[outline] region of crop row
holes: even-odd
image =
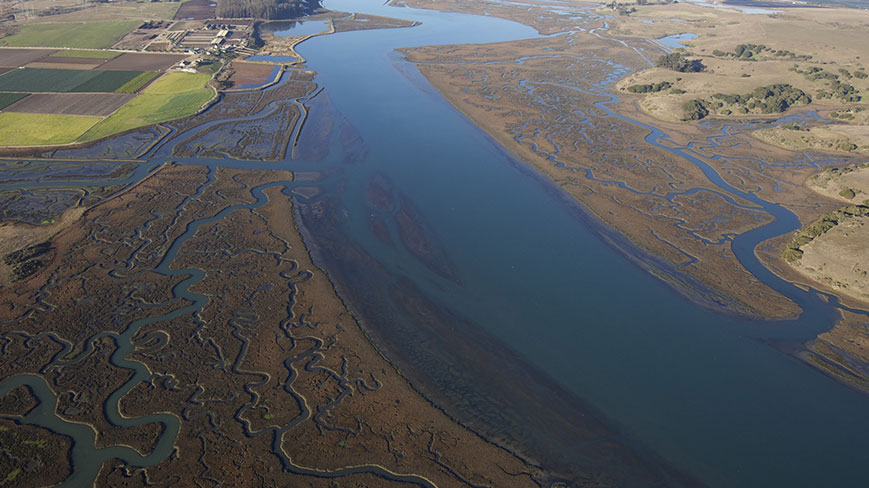
[[[147,72],[139,71],[78,70],[34,68],[23,68],[10,71],[0,77],[0,91],[11,92],[46,92],[55,93],[78,92],[115,92],[137,78],[149,81],[153,76],[142,76]]]

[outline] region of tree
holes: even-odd
[[[680,72],[698,72],[703,71],[704,67],[700,60],[689,60],[683,53],[670,53],[659,57],[656,62],[656,67],[664,68]]]
[[[683,120],[699,120],[704,118],[710,113],[705,103],[703,100],[695,99],[687,102],[683,105],[684,113]]]
[[[217,9],[217,16],[224,18],[248,18],[271,19],[287,19],[301,16],[314,10],[320,6],[320,0],[218,0]]]

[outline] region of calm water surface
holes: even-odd
[[[677,49],[687,47],[685,42],[690,41],[697,38],[699,35],[692,33],[681,33],[667,36],[656,39],[659,43],[669,48],[673,49]]]
[[[307,21],[297,22],[290,21],[286,22],[269,22],[264,24],[262,28],[263,32],[269,32],[281,37],[300,36],[311,35],[329,31],[329,23],[325,21]]]

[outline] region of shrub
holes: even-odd
[[[839,195],[847,199],[853,199],[856,195],[854,191],[854,190],[848,188],[841,190],[839,193]]]
[[[665,81],[655,84],[640,84],[629,86],[626,90],[632,93],[653,93],[662,91],[671,87],[671,83],[667,81]]]
[[[832,87],[834,91],[833,95],[837,97],[844,102],[859,102],[861,99],[857,91],[852,85],[835,81]]]
[[[802,250],[791,248],[787,248],[784,252],[782,256],[787,262],[792,263],[802,258],[803,254]]]
[[[703,100],[695,99],[687,102],[683,105],[684,115],[682,120],[700,120],[706,117],[709,113],[706,103]]]

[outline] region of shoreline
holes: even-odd
[[[517,139],[500,127],[501,122],[486,120],[487,113],[483,111],[484,120],[478,120],[475,115],[479,104],[487,102],[472,98],[469,92],[457,90],[464,84],[454,85],[449,71],[443,72],[432,68],[440,63],[449,68],[450,61],[426,58],[426,55],[435,56],[427,51],[414,59],[410,54],[414,49],[400,49],[404,61],[412,65],[430,87],[459,114],[487,135],[489,139],[509,153],[535,176],[546,179],[550,184],[558,185],[558,180],[540,167],[553,165],[552,161],[545,161],[526,144],[519,144],[519,150],[515,149]],[[725,315],[735,315],[768,321],[785,321],[797,318],[805,312],[789,295],[780,294],[796,308],[790,314],[771,316],[764,313],[746,313],[713,299],[710,304],[709,295],[698,294],[696,288],[677,279],[673,282],[671,274],[659,270],[675,269],[671,260],[647,249],[640,243],[620,231],[575,195],[565,195],[600,224],[627,241],[632,249],[625,250],[607,237],[605,232],[600,232],[601,236],[627,258],[693,302]],[[846,341],[844,319],[838,319],[817,334],[795,343],[775,341],[766,341],[773,348],[821,372],[851,389],[865,394],[868,390],[865,376],[860,379],[860,361],[865,361],[860,354],[843,356],[834,349],[838,341]],[[815,282],[807,277],[796,278],[772,266],[761,255],[761,249],[770,243],[793,233],[786,230],[781,234],[759,241],[752,252],[758,264],[786,284],[806,291],[810,289],[817,290],[822,296],[833,297],[844,311],[859,309],[865,313],[868,309],[866,304],[834,289]],[[802,221],[812,208],[803,208],[789,201],[780,201],[769,195],[762,194],[757,196],[768,203],[790,212]],[[702,133],[690,127],[687,135],[677,132],[672,134],[680,145],[692,143],[702,144],[703,137],[709,137],[709,133]],[[776,119],[813,110],[817,107],[798,107],[784,114],[756,118],[763,120]],[[631,112],[625,115],[623,108],[635,97],[613,103],[612,110],[618,116],[632,117]],[[644,116],[640,119],[640,125],[660,126],[652,116],[634,106]],[[799,174],[806,178],[825,170],[822,166],[814,169],[801,169]],[[637,248],[645,255],[650,254],[656,258],[653,265],[637,257]],[[701,150],[694,157],[713,158],[716,153]],[[763,148],[768,145],[746,133],[749,140]],[[697,279],[694,275],[677,270],[677,277],[686,276]],[[771,148],[772,155],[782,153],[785,149]],[[726,126],[729,120],[709,119]],[[735,255],[731,257],[742,265],[742,259]],[[673,123],[662,124],[673,131]],[[720,290],[717,295],[731,296]],[[821,337],[827,337],[819,348]],[[756,273],[744,269],[754,277]],[[768,224],[758,224],[755,229]],[[470,66],[478,66],[471,60]],[[497,90],[497,84],[492,89]],[[775,293],[780,293],[776,287]]]
[[[567,204],[575,207],[580,220],[590,226],[606,240],[626,258],[657,277],[672,289],[698,305],[715,311],[722,314],[774,321],[789,320],[798,316],[799,312],[784,316],[770,316],[747,309],[745,304],[740,303],[722,291],[715,289],[695,276],[676,269],[676,264],[644,248],[641,244],[619,230],[592,209],[584,202],[562,190],[557,192],[551,191]],[[413,65],[433,90],[439,94],[459,115],[481,130],[491,142],[508,154],[515,166],[542,183],[557,186],[557,181],[545,171],[543,166],[532,162],[540,156],[527,149],[517,152],[510,148],[514,139],[499,131],[490,131],[485,124],[477,120],[473,115],[462,110],[457,101],[434,85],[428,75],[418,69],[418,63],[406,60],[408,64]],[[709,184],[707,189],[713,189],[714,185]],[[705,288],[705,293],[695,288]]]
[[[526,463],[539,467],[540,463],[518,451],[503,445],[488,438],[477,430],[463,422],[450,413],[447,408],[433,400],[430,395],[419,388],[418,382],[413,381],[384,349],[372,335],[372,330],[365,319],[347,298],[347,291],[342,291],[342,286],[326,268],[320,264],[323,260],[320,250],[307,227],[303,223],[298,203],[293,208],[293,225],[304,243],[304,249],[314,265],[324,273],[336,296],[350,314],[352,319],[370,345],[385,362],[389,365],[411,390],[424,400],[433,408],[441,412],[457,425],[467,430],[488,444],[502,450]]]
[[[449,399],[427,374],[416,371],[410,360],[385,338],[392,335],[371,324],[370,314],[359,307],[351,292],[342,285],[342,280],[326,270],[323,246],[318,243],[305,221],[300,205],[294,205],[294,221],[313,263],[324,272],[339,299],[345,306],[371,346],[396,372],[413,392],[456,424],[488,444],[543,471],[543,486],[556,486],[560,483],[576,483],[578,472],[584,471],[588,466],[580,468],[557,463],[538,452],[532,447],[491,432],[491,424],[468,416],[468,409]],[[444,319],[444,323],[455,321],[462,323],[457,327],[444,327],[442,336],[459,334],[466,340],[450,339],[456,343],[473,344],[476,351],[485,351],[486,356],[509,357],[510,371],[523,371],[533,377],[533,381],[518,381],[512,388],[521,388],[524,396],[532,395],[542,408],[550,411],[525,412],[526,424],[532,417],[561,419],[573,416],[573,426],[584,423],[593,423],[614,431],[606,438],[620,444],[624,450],[631,452],[630,461],[621,469],[638,470],[648,476],[659,476],[676,482],[676,486],[701,486],[688,473],[680,470],[614,424],[606,415],[563,388],[546,374],[524,360],[520,355],[486,331],[466,319],[450,315],[451,319]],[[412,289],[411,296],[419,292],[418,301],[438,315],[452,313],[431,302],[409,282],[401,285],[400,290]],[[488,365],[491,370],[500,370],[508,363],[481,360],[476,366]],[[438,325],[421,325],[424,330]],[[626,452],[618,451],[627,457],[621,461],[629,460]],[[501,381],[490,377],[487,381]],[[486,347],[480,347],[480,342],[485,342]],[[454,379],[467,386],[467,382]],[[522,415],[520,410],[513,415]],[[596,428],[578,427],[592,430]]]
[[[405,61],[413,65],[431,87],[460,114],[517,157],[557,184],[564,185],[564,179],[553,166],[556,161],[548,149],[542,153],[537,150],[537,144],[544,145],[548,142],[540,138],[534,139],[523,133],[516,138],[515,126],[509,133],[505,125],[512,123],[506,114],[502,120],[492,120],[492,110],[505,110],[504,106],[495,101],[505,95],[496,95],[490,100],[483,100],[488,96],[469,92],[467,84],[456,84],[456,78],[451,76],[449,72],[436,69],[440,67],[448,67],[454,63],[453,70],[463,65],[478,66],[476,61],[458,62],[454,59],[446,60],[434,53],[435,45],[426,47],[404,48],[398,49]],[[670,132],[665,133],[668,138],[679,140],[681,144],[693,143],[702,144],[695,136],[705,137],[710,136],[687,124],[681,122],[675,130],[677,123],[658,119],[637,103],[643,100],[646,96],[623,93],[617,88],[627,79],[645,70],[648,66],[642,67],[632,66],[629,70],[605,82],[608,88],[607,92],[617,100],[611,107],[618,117],[629,117],[640,126],[650,125],[660,130],[670,128]],[[726,289],[716,286],[707,277],[711,274],[709,270],[700,270],[696,273],[687,273],[679,270],[682,274],[690,276],[712,287],[721,295],[737,300],[740,306],[734,308],[735,312],[749,317],[788,320],[800,315],[799,307],[789,300],[790,305],[780,306],[776,311],[766,306],[758,308],[759,299],[747,300],[745,295],[738,299],[732,286]],[[649,242],[651,238],[632,235],[628,232],[619,231],[616,224],[602,213],[607,207],[597,210],[577,194],[570,194],[575,199],[580,200],[587,210],[630,240],[636,246],[653,255],[660,257],[672,265],[680,266],[673,255],[660,252],[661,248],[650,247]],[[710,116],[708,120],[725,124],[749,120],[774,120],[801,114],[807,111],[828,111],[835,108],[835,104],[815,103],[810,106],[794,106],[782,114],[723,117]],[[465,2],[456,1],[445,4],[433,4],[425,0],[408,2],[418,8],[477,14],[476,9]],[[608,35],[603,36],[594,31],[618,29],[619,27],[604,26],[591,29],[588,33],[604,41],[613,41],[620,44],[628,50],[632,49],[646,60],[646,56],[624,42],[636,38],[636,34]],[[533,14],[526,14],[505,8],[493,15],[534,27],[538,25],[540,20]],[[528,48],[524,51],[519,47],[521,40],[510,43],[504,43],[503,48],[508,57],[503,60],[494,55],[492,63],[505,63],[510,65],[513,56],[524,55],[533,59],[533,48]],[[797,215],[801,220],[805,219],[806,210],[785,201],[778,201],[768,195],[760,197],[767,201],[786,208]],[[794,154],[790,150],[769,144],[748,132],[744,135],[754,144],[768,147],[773,152]],[[692,183],[692,189],[708,189],[714,191],[718,189],[714,184]],[[843,301],[849,301],[848,297],[831,288],[822,286],[827,292],[839,297]],[[497,91],[499,84],[494,83],[480,91],[484,94],[490,94]],[[848,156],[837,151],[814,151],[820,154],[828,154],[832,157]],[[665,241],[679,251],[688,255],[685,249]],[[452,45],[454,49],[472,47],[465,45]],[[577,54],[562,48],[563,55]],[[540,88],[545,84],[538,79],[535,87]],[[810,172],[814,174],[823,171],[823,167]],[[770,289],[773,294],[785,299],[782,295]],[[701,151],[696,156],[709,157]],[[754,273],[744,269],[752,278]],[[607,96],[596,93],[588,93],[588,95],[596,95]],[[784,280],[794,285],[798,283],[788,280]],[[461,72],[468,77],[472,75],[466,72]],[[529,86],[524,86],[530,95]],[[750,228],[738,233],[749,232]],[[631,109],[623,110],[629,104]],[[559,139],[557,144],[562,144],[563,140]],[[479,110],[485,105],[486,111]],[[524,140],[517,144],[521,136]],[[597,24],[587,23],[589,27]],[[571,33],[575,36],[584,34]],[[461,92],[457,89],[464,86]],[[554,145],[553,140],[547,141]],[[550,158],[545,162],[545,156]],[[716,171],[722,171],[716,167]]]

